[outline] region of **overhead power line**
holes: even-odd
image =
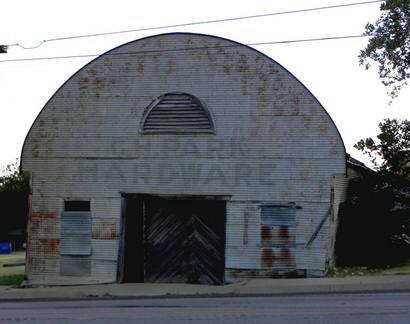
[[[103,55],[111,55],[115,56],[120,55],[142,55],[162,53],[180,52],[187,51],[208,49],[229,48],[239,47],[243,45],[254,46],[284,44],[307,42],[324,41],[333,40],[352,39],[356,38],[371,37],[367,35],[349,35],[347,36],[336,36],[315,38],[299,39],[292,40],[272,41],[252,43],[245,44],[235,43],[230,45],[210,46],[195,47],[183,48],[175,48],[152,50],[135,51],[115,53],[107,53]],[[67,59],[71,59],[93,57],[97,57],[103,54],[81,54],[77,55],[56,56],[44,57],[21,58],[5,60],[0,60],[0,63],[12,62],[31,61],[52,60]]]
[[[34,46],[23,46],[22,44],[18,43],[7,45],[8,47],[17,46],[26,49],[35,49],[48,42],[53,42],[66,40],[113,35],[144,31],[148,31],[181,27],[185,27],[199,25],[210,24],[234,21],[267,17],[308,12],[332,9],[377,3],[379,3],[386,0],[374,0],[372,1],[366,1],[334,5],[310,8],[284,11],[245,16],[234,17],[219,19],[208,20],[176,24],[141,28],[106,32],[90,34],[77,35],[62,37],[52,38],[43,40],[38,44]]]

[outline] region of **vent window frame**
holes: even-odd
[[[214,120],[210,112],[197,97],[188,93],[182,92],[170,92],[162,95],[153,100],[148,106],[145,110],[140,124],[139,133],[142,134],[207,134],[216,134],[216,132]],[[150,116],[153,111],[165,100],[172,98],[173,97],[185,97],[195,104],[197,109],[206,116],[209,126],[208,128],[200,128],[194,129],[191,125],[185,129],[181,121],[181,125],[176,125],[172,127],[163,126],[162,130],[160,125],[158,129],[146,129],[146,123]]]

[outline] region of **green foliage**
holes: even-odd
[[[410,180],[400,176],[375,174],[361,178],[357,178],[350,181],[348,189],[346,202],[341,205],[339,216],[339,225],[336,240],[336,257],[338,266],[361,266],[382,267],[400,264],[410,259]]]
[[[406,120],[401,121],[394,119],[386,119],[379,124],[380,133],[377,136],[377,141],[376,141],[369,137],[355,144],[355,148],[361,151],[371,157],[373,163],[377,170],[384,174],[393,174],[410,178],[410,121]]]
[[[0,276],[0,285],[15,286],[19,286],[24,280],[24,275],[8,275],[6,276]]]
[[[366,69],[370,67],[369,59],[378,63],[378,73],[384,85],[390,87],[390,93],[391,98],[397,97],[399,92],[402,87],[410,77],[410,0],[386,0],[380,6],[381,16],[374,24],[368,23],[365,28],[365,35],[371,36],[366,48],[360,52],[359,57],[360,64],[365,65]]]
[[[383,269],[379,268],[357,267],[345,267],[339,268],[335,267],[329,269],[327,275],[328,277],[341,278],[348,276],[365,276],[382,274],[383,270]]]
[[[19,162],[17,159],[15,162],[6,166],[2,171],[0,178],[0,192],[24,192],[29,193],[29,179],[28,175],[20,172],[19,169]]]
[[[410,275],[410,264],[404,264],[396,267],[390,267],[388,266],[380,268],[363,267],[340,267],[342,268],[334,267],[328,269],[327,275],[328,277],[341,278],[349,276],[367,276],[378,275],[376,276],[385,275]]]

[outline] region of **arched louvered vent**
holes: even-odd
[[[214,125],[210,115],[203,106],[198,98],[189,94],[183,93],[168,93],[159,97],[148,106],[144,117],[142,121],[142,125],[141,129],[142,133],[214,133]]]

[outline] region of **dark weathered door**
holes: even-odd
[[[121,254],[119,261],[119,281],[124,282],[168,282],[218,284],[224,284],[225,256],[225,224],[226,202],[218,200],[192,199],[167,199],[154,196],[140,195],[128,195],[124,210],[123,232]]]
[[[169,282],[215,284],[223,284],[224,280],[225,208],[225,201],[190,200],[146,199],[143,203],[144,207],[144,248],[145,252],[144,265],[144,282]]]

